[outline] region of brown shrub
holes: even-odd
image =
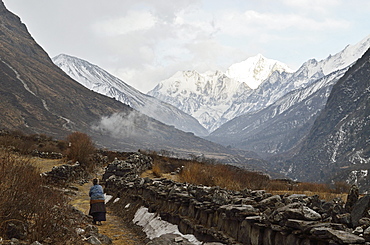
[[[65,224],[67,209],[67,202],[62,192],[46,187],[44,181],[40,175],[40,171],[28,160],[24,158],[19,158],[4,150],[0,150],[0,190],[0,215],[1,219],[0,226],[0,237],[7,237],[7,225],[13,222],[23,225],[27,230],[27,238],[33,241],[41,241],[48,237],[53,238],[61,234],[61,228],[67,229]],[[69,234],[62,233],[66,236]]]
[[[335,193],[339,194],[348,193],[349,193],[351,186],[345,182],[335,182],[334,185],[333,190],[334,188]]]
[[[79,132],[74,132],[67,137],[67,141],[69,142],[69,146],[67,156],[69,160],[77,161],[88,169],[92,169],[93,168],[93,164],[91,160],[90,159],[90,155],[94,153],[96,150],[94,144],[91,139],[87,134]]]
[[[158,178],[162,176],[162,172],[160,164],[153,164],[152,168],[152,172],[154,176]]]

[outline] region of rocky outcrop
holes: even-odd
[[[136,153],[126,161],[116,160],[109,164],[104,175],[105,187],[106,192],[121,199],[114,198],[111,200],[116,200],[114,205],[119,205],[123,209],[134,202],[136,206],[145,206],[152,212],[159,214],[162,219],[177,225],[182,233],[195,235],[199,240],[207,242],[220,242],[226,244],[277,244],[281,245],[288,244],[362,244],[370,240],[367,236],[370,231],[370,223],[366,212],[369,208],[369,196],[365,196],[354,204],[353,210],[360,210],[359,214],[348,213],[345,208],[345,203],[339,199],[328,202],[320,200],[318,196],[294,195],[273,195],[261,190],[230,191],[217,187],[198,186],[185,183],[179,183],[163,178],[156,179],[142,178],[138,177],[138,169],[150,168],[151,164],[150,158]],[[128,165],[132,169],[132,173],[128,173]],[[138,168],[133,167],[137,162]]]

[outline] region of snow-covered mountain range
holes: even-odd
[[[148,95],[142,93],[116,77],[110,74],[101,68],[86,61],[81,59],[63,54],[53,57],[53,62],[72,78],[87,88],[99,93],[115,99],[155,119],[168,125],[171,125],[185,132],[192,132],[196,135],[200,136],[204,136],[208,134],[208,132],[196,119],[173,106]]]
[[[259,54],[259,55],[249,58],[245,61],[230,66],[227,72],[218,71],[201,74],[195,71],[183,71],[178,72],[173,76],[161,82],[152,90],[148,92],[148,94],[175,106],[196,118],[201,124],[211,132],[216,129],[223,123],[231,119],[236,116],[230,110],[238,98],[243,97],[247,94],[252,94],[254,90],[252,88],[258,87],[264,80],[273,74],[277,73],[281,73],[285,74],[292,71],[286,65],[277,61],[266,58]]]
[[[274,103],[258,111],[246,113],[231,120],[222,125],[208,136],[207,139],[224,145],[228,145],[236,148],[255,152],[262,156],[284,152],[288,151],[298,143],[309,131],[319,113],[325,105],[328,97],[333,86],[344,73],[347,69],[342,69],[317,80],[304,88],[295,90],[283,96]]]
[[[195,71],[186,71],[178,72],[173,76],[161,82],[152,90],[148,92],[148,94],[175,106],[194,117],[207,129],[212,132],[228,121],[243,114],[260,110],[274,103],[283,96],[292,91],[304,88],[327,75],[331,73],[347,67],[360,58],[370,45],[370,35],[357,44],[353,45],[349,45],[335,55],[329,55],[326,59],[319,61],[311,59],[304,63],[298,70],[294,72],[281,62],[265,58],[261,55],[254,56],[240,63],[234,64],[225,72],[218,71],[201,74]]]
[[[287,151],[296,146],[299,142],[309,131],[320,112],[324,107],[333,86],[344,74],[351,64],[363,55],[370,46],[370,36],[353,46],[348,46],[341,52],[337,54],[319,62],[313,59],[306,62],[294,73],[288,74],[284,77],[277,73],[267,79],[260,87],[253,91],[253,98],[244,97],[240,97],[233,103],[241,108],[244,108],[238,104],[244,105],[248,102],[251,106],[259,102],[260,109],[256,111],[252,111],[248,108],[244,109],[245,113],[239,112],[241,115],[225,123],[207,137],[210,140],[237,148],[256,152],[261,155],[281,153]],[[299,85],[304,87],[297,89],[291,89]],[[238,110],[230,110],[234,113]],[[290,87],[286,85],[293,85]]]

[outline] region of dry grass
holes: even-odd
[[[68,200],[65,194],[58,189],[48,185],[45,180],[41,175],[42,172],[50,171],[53,166],[64,164],[65,159],[42,159],[29,155],[35,150],[42,152],[56,152],[66,154],[67,150],[72,151],[79,147],[79,150],[72,156],[85,160],[86,152],[91,152],[91,148],[85,146],[93,145],[89,137],[84,135],[77,140],[72,138],[72,142],[74,142],[74,147],[68,149],[67,141],[56,140],[42,135],[25,135],[19,132],[12,132],[0,131],[0,190],[0,237],[5,239],[10,238],[9,229],[9,224],[14,224],[23,226],[26,231],[25,237],[18,237],[29,242],[38,241],[51,240],[53,244],[82,244],[83,242],[77,237],[74,225],[70,222],[71,208]],[[84,162],[87,170],[89,167],[88,163]]]
[[[32,153],[32,151],[37,150],[41,152],[50,152],[48,153],[55,152],[64,153],[67,148],[67,143],[62,140],[53,140],[52,138],[45,135],[26,135],[19,131],[14,131],[6,132],[3,131],[0,135],[0,146],[11,149],[16,152],[21,153],[19,154],[26,155]]]
[[[61,159],[49,159],[35,158],[31,158],[30,160],[33,165],[34,166],[39,169],[42,173],[51,171],[51,169],[55,166],[59,166],[65,164],[65,160]],[[28,158],[27,156],[26,158]]]
[[[259,173],[246,171],[229,165],[217,164],[207,164],[196,162],[188,162],[180,173],[180,181],[196,184],[200,184],[210,186],[220,186],[220,187],[232,190],[241,190],[246,188],[253,189],[263,189],[270,179],[265,175]]]
[[[347,194],[340,194],[332,192],[311,191],[289,191],[283,190],[277,191],[279,190],[275,190],[273,191],[269,191],[271,194],[276,195],[282,195],[289,194],[287,195],[298,194],[303,194],[307,196],[311,196],[318,195],[320,198],[321,199],[328,201],[330,201],[336,198],[340,198],[344,201],[348,200],[347,199]]]
[[[217,186],[228,189],[239,191],[246,188],[251,189],[263,189],[273,194],[305,194],[308,196],[318,195],[323,199],[329,201],[335,198],[340,197],[345,200],[350,187],[347,183],[338,182],[331,186],[324,184],[316,183],[298,182],[283,180],[273,180],[261,173],[252,172],[229,165],[217,164],[211,161],[199,162],[200,161],[179,159],[161,156],[152,151],[149,155],[153,158],[153,165],[152,174],[156,177],[162,177],[169,176],[170,173],[180,168],[182,169],[176,180],[181,182],[185,182],[193,184],[211,186]]]
[[[0,150],[0,190],[0,215],[1,219],[0,226],[0,236],[6,238],[8,233],[7,224],[14,223],[23,225],[27,230],[27,238],[31,241],[41,241],[48,237],[55,238],[58,236],[64,236],[69,237],[66,233],[67,228],[66,224],[68,204],[63,194],[56,190],[46,186],[43,179],[40,174],[40,169],[36,167],[29,159],[23,157],[19,157],[5,150]]]

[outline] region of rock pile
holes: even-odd
[[[106,170],[102,178],[103,180],[107,180],[111,176],[115,176],[120,178],[129,179],[133,179],[137,178],[139,174],[148,169],[152,169],[152,161],[151,157],[144,155],[140,153],[133,153],[133,154],[129,156],[125,161],[116,159],[106,167]]]
[[[370,241],[370,216],[368,212],[370,208],[370,195],[365,196],[358,200],[358,192],[353,189],[346,205],[340,198],[329,202],[320,199],[318,195],[310,196],[297,194],[291,195],[273,195],[262,190],[255,190],[231,191],[216,187],[197,186],[161,178],[157,179],[142,178],[138,177],[139,172],[151,167],[151,159],[141,154],[133,154],[129,160],[123,161],[116,160],[109,164],[103,177],[106,184],[106,192],[111,195],[122,198],[117,202],[124,208],[130,201],[139,202],[153,212],[160,214],[161,218],[179,226],[179,230],[185,234],[193,234],[200,240],[208,242],[220,242],[226,244],[251,244],[256,245],[265,244],[270,245],[277,244],[281,245],[304,244],[364,244]]]
[[[43,172],[43,176],[53,183],[61,183],[59,184],[72,182],[78,179],[82,179],[86,176],[86,172],[83,167],[82,168],[78,161],[77,163],[71,164],[65,164],[58,166],[54,166],[51,171],[44,173]]]
[[[63,158],[63,154],[62,153],[52,152],[44,152],[36,150],[33,150],[31,154],[36,157],[48,159],[61,159]]]
[[[65,164],[58,166],[54,166],[51,171],[43,173],[43,176],[46,178],[52,183],[64,184],[76,181],[77,180],[82,183],[87,183],[86,179],[89,179],[90,177],[84,166],[82,165],[77,161],[73,164],[71,161],[66,164]],[[91,156],[92,160],[96,163],[97,166],[101,166],[106,165],[108,162],[108,158],[100,154],[95,154]]]

